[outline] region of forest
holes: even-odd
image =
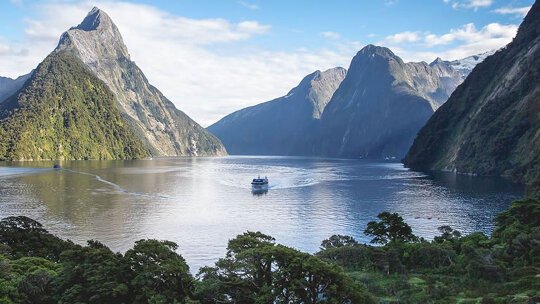
[[[526,198],[515,202],[495,219],[496,226],[492,234],[475,233],[464,235],[448,226],[439,227],[440,235],[429,241],[415,236],[411,228],[398,213],[383,212],[364,228],[364,233],[372,238],[372,244],[361,244],[350,236],[334,235],[322,241],[320,251],[312,255],[276,243],[272,237],[259,232],[245,232],[229,241],[226,254],[211,267],[203,267],[194,276],[183,257],[176,252],[178,245],[173,242],[149,239],[137,241],[125,254],[114,252],[98,241],[91,240],[84,246],[57,237],[48,232],[39,222],[23,216],[7,217],[0,221],[0,303],[264,303],[538,303],[540,299],[540,201],[535,198]]]

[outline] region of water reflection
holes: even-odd
[[[507,207],[510,202],[522,194],[521,188],[504,180],[442,174],[424,174],[407,171],[398,163],[370,163],[362,161],[280,157],[228,157],[224,158],[188,158],[121,161],[69,161],[61,163],[62,170],[52,170],[52,162],[23,162],[0,164],[0,188],[0,216],[27,215],[39,220],[52,232],[81,243],[89,239],[98,239],[115,250],[124,251],[131,247],[136,240],[143,238],[169,239],[178,243],[180,252],[194,269],[211,263],[224,254],[228,239],[247,230],[258,230],[274,236],[278,242],[310,252],[316,251],[323,239],[333,234],[349,234],[362,241],[368,241],[362,233],[367,222],[374,219],[380,211],[400,212],[413,227],[415,233],[427,238],[433,237],[440,225],[450,225],[465,233],[478,230],[490,232],[494,215]],[[251,193],[250,183],[254,174],[263,171],[270,181],[270,191],[262,193]]]
[[[255,196],[262,196],[267,194],[268,192],[268,190],[267,189],[263,189],[261,190],[251,190],[251,193]]]

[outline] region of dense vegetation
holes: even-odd
[[[339,266],[325,262],[316,257],[274,243],[272,238],[261,233],[247,232],[230,241],[226,257],[218,261],[215,266],[201,269],[197,280],[189,273],[189,269],[183,258],[175,252],[177,245],[169,241],[141,240],[123,255],[112,251],[99,242],[91,241],[84,247],[58,238],[48,233],[37,221],[24,217],[9,217],[0,221],[0,303],[275,303],[364,303],[373,303],[372,299],[363,286],[354,282]]]
[[[140,141],[136,139],[129,126],[125,123],[116,106],[114,96],[104,83],[92,74],[79,59],[66,52],[57,52],[50,55],[38,66],[32,76],[19,93],[14,95],[0,105],[0,160],[82,159],[128,159],[146,157],[148,153]]]
[[[396,214],[380,214],[381,221],[367,226],[366,232],[374,236],[373,241],[386,245],[377,247],[359,244],[349,238],[334,235],[332,245],[323,242],[322,250],[316,254],[319,258],[342,266],[355,281],[364,284],[372,294],[383,302],[394,303],[538,303],[540,299],[540,201],[533,199],[526,199],[514,202],[511,207],[496,218],[497,225],[491,237],[478,233],[463,236],[448,226],[439,227],[440,235],[430,242],[415,237],[406,223]]]
[[[540,299],[540,201],[528,198],[517,202],[496,218],[497,225],[491,237],[478,232],[465,236],[447,226],[440,227],[441,235],[430,242],[414,236],[411,229],[398,214],[385,212],[379,215],[379,221],[369,223],[364,233],[373,237],[373,242],[383,246],[372,246],[360,244],[351,237],[336,235],[322,242],[321,251],[313,256],[275,243],[273,238],[258,232],[247,232],[229,241],[226,255],[212,267],[203,267],[194,278],[183,258],[175,252],[177,245],[169,241],[141,240],[124,254],[116,253],[97,241],[89,241],[85,247],[60,239],[47,232],[37,221],[24,217],[9,217],[0,221],[0,303],[247,303],[525,303],[537,303]]]

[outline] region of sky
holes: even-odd
[[[13,78],[31,71],[55,48],[62,33],[81,22],[92,7],[96,6],[107,12],[118,27],[129,50],[131,57],[155,86],[180,109],[204,126],[208,126],[231,112],[282,96],[299,83],[304,76],[316,70],[325,70],[337,66],[348,67],[353,56],[367,44],[386,46],[406,61],[432,61],[438,57],[448,60],[454,60],[502,47],[511,41],[534,0],[295,0],[135,0],[131,1],[93,0],[0,0],[0,75]]]

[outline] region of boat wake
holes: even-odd
[[[95,178],[96,180],[100,182],[108,185],[115,189],[117,192],[125,194],[146,197],[164,199],[172,199],[172,197],[167,195],[159,194],[153,194],[140,192],[136,192],[130,191],[116,184],[101,177],[101,176],[85,172],[68,169],[62,169],[65,171],[83,175],[91,176]]]
[[[4,177],[17,176],[21,175],[39,173],[51,171],[53,169],[47,168],[22,168],[4,167],[0,167],[0,177]]]
[[[234,164],[223,164],[219,167],[210,169],[208,173],[209,176],[221,175],[222,177],[218,179],[221,184],[228,186],[245,189],[250,187],[249,182],[254,174],[268,175],[269,181],[268,189],[287,189],[314,186],[323,183],[341,181],[381,181],[390,180],[413,179],[426,177],[426,174],[409,171],[400,164],[378,164],[372,166],[388,168],[387,174],[380,174],[380,170],[374,174],[370,174],[374,170],[368,166],[358,175],[352,175],[349,167],[331,167],[323,166],[311,168],[302,168],[285,166],[240,164]],[[207,168],[201,167],[199,171],[209,170]]]
[[[209,175],[219,174],[224,176],[218,180],[222,184],[228,186],[247,189],[250,188],[249,180],[250,182],[254,172],[267,175],[269,180],[268,189],[286,189],[313,186],[323,182],[350,179],[345,174],[324,168],[320,168],[308,169],[282,166],[256,165],[250,165],[232,164],[230,165],[221,165],[220,172],[212,173]]]

